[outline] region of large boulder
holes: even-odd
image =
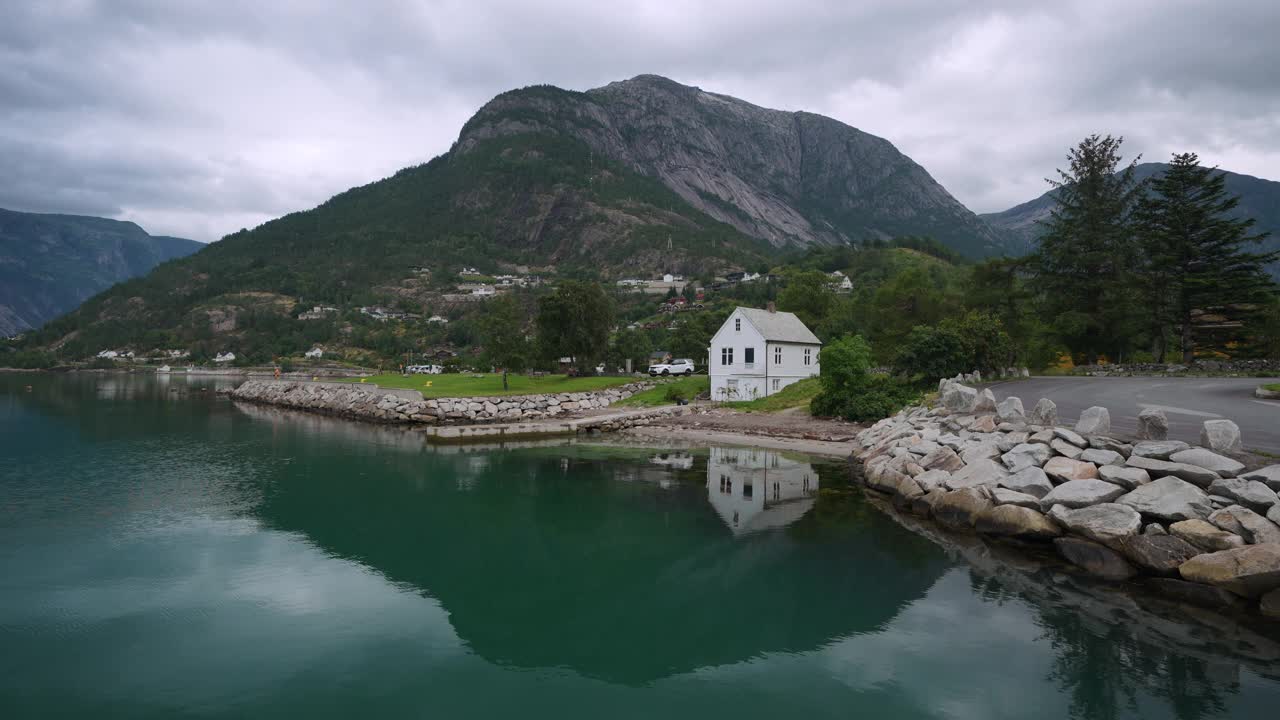
[[[1054,539],[1055,547],[1063,558],[1093,575],[1110,580],[1126,580],[1136,574],[1132,566],[1118,553],[1098,543],[1074,537],[1067,536]]]
[[[961,454],[961,460],[967,464],[973,463],[981,459],[993,459],[1000,456],[1000,451],[994,440],[989,440],[968,446]]]
[[[1260,598],[1259,609],[1263,616],[1274,619],[1280,619],[1280,589],[1269,591]]]
[[[937,487],[927,492],[923,495],[913,499],[911,505],[911,513],[924,517],[931,517],[935,506],[946,496],[947,491],[941,487]]]
[[[1058,482],[1068,482],[1073,480],[1094,479],[1098,478],[1097,468],[1092,464],[1079,461],[1064,457],[1053,457],[1043,467],[1044,472],[1052,479]]]
[[[1075,427],[1075,431],[1083,435],[1106,435],[1110,433],[1111,427],[1109,412],[1106,408],[1099,406],[1094,406],[1083,411]]]
[[[1141,517],[1137,512],[1128,506],[1111,503],[1105,503],[1085,508],[1071,509],[1058,504],[1049,510],[1048,517],[1069,531],[1107,545],[1116,545],[1121,539],[1137,535],[1141,526]]]
[[[1098,468],[1100,479],[1126,488],[1131,490],[1139,486],[1147,484],[1151,481],[1149,474],[1144,470],[1138,468],[1104,465]]]
[[[994,414],[997,410],[997,403],[993,392],[989,388],[985,388],[979,392],[972,408],[972,412],[979,413],[989,413]]]
[[[1088,447],[1088,440],[1073,430],[1061,427],[1055,427],[1053,430],[1055,437],[1062,439],[1078,447],[1083,448]]]
[[[1123,465],[1126,457],[1113,450],[1091,448],[1083,451],[1077,459],[1087,462],[1093,463],[1101,468],[1103,466],[1118,466]]]
[[[1179,567],[1188,560],[1203,552],[1184,540],[1173,535],[1136,535],[1120,539],[1116,545],[1118,551],[1139,568],[1156,575],[1177,575]]]
[[[1006,468],[1013,472],[1017,472],[1025,468],[1032,467],[1038,468],[1044,465],[1054,453],[1049,446],[1038,443],[1024,443],[1015,446],[1003,455],[1001,459]]]
[[[984,490],[976,487],[949,492],[934,503],[932,510],[934,518],[943,526],[951,529],[966,530],[973,527],[978,515],[992,506],[992,502]]]
[[[1053,487],[1046,474],[1038,467],[1027,467],[1001,479],[998,484],[1002,487],[1021,493],[1040,498],[1052,491]]]
[[[963,385],[957,382],[948,385],[942,394],[942,403],[948,410],[958,413],[972,412],[979,393],[975,388]]]
[[[1035,496],[1001,487],[995,487],[990,493],[994,503],[997,505],[1014,505],[1035,510],[1039,512],[1041,508],[1039,499]]]
[[[1000,422],[1021,423],[1026,423],[1026,419],[1024,407],[1022,401],[1017,396],[1009,396],[998,404],[996,410],[996,415]]]
[[[1221,452],[1238,452],[1242,450],[1242,440],[1240,430],[1237,424],[1230,420],[1224,419],[1217,419],[1204,421],[1200,437],[1200,444],[1214,451]]]
[[[995,431],[997,427],[997,422],[994,416],[989,414],[985,414],[975,418],[974,422],[968,428],[971,432],[978,433],[991,433]]]
[[[1168,459],[1173,462],[1193,465],[1213,471],[1223,477],[1234,477],[1244,470],[1244,464],[1231,458],[1197,447],[1173,453]]]
[[[1231,549],[1200,555],[1189,560],[1180,567],[1180,574],[1184,579],[1218,586],[1245,597],[1259,597],[1280,587],[1280,545],[1266,544]]]
[[[952,473],[945,482],[945,486],[951,490],[958,490],[966,488],[981,486],[994,486],[1008,474],[1003,467],[988,459],[979,459]]]
[[[1138,455],[1135,448],[1135,453],[1126,460],[1126,466],[1142,469],[1154,476],[1175,476],[1204,488],[1208,487],[1220,477],[1212,471],[1196,466],[1166,461]]]
[[[951,447],[941,446],[920,459],[918,463],[924,470],[942,470],[950,472],[961,469],[965,464],[960,457]]]
[[[935,488],[942,487],[950,476],[950,472],[943,470],[929,470],[918,475],[914,478],[918,485],[927,493]]]
[[[1089,447],[1096,450],[1107,450],[1115,453],[1123,458],[1127,458],[1132,451],[1133,446],[1110,437],[1097,435],[1088,437]]]
[[[1080,459],[1082,454],[1086,451],[1060,438],[1056,438],[1050,442],[1050,448],[1058,454],[1071,459]]]
[[[1153,440],[1158,441],[1167,439],[1168,427],[1168,420],[1164,411],[1154,408],[1146,408],[1139,413],[1137,437],[1142,440]]]
[[[1116,502],[1131,507],[1145,516],[1168,522],[1206,518],[1213,510],[1207,495],[1199,488],[1175,477],[1169,476],[1143,485],[1117,498]]]
[[[1280,527],[1252,510],[1238,505],[1216,510],[1208,516],[1208,521],[1220,529],[1241,536],[1248,544],[1280,543]]]
[[[1079,508],[1104,503],[1108,503],[1125,494],[1125,489],[1098,479],[1082,479],[1069,481],[1057,486],[1040,500],[1043,508],[1050,508],[1056,505],[1063,505],[1069,508]]]
[[[991,535],[1018,537],[1026,539],[1051,539],[1061,535],[1061,528],[1038,511],[1017,505],[1006,504],[984,510],[976,517],[975,528],[978,532]]]
[[[1263,482],[1278,493],[1280,493],[1280,464],[1276,464],[1256,470],[1241,473],[1237,475],[1243,479]]]
[[[1033,425],[1037,425],[1047,427],[1052,427],[1056,425],[1058,421],[1058,417],[1056,404],[1047,398],[1041,398],[1034,407],[1028,417],[1028,422]]]
[[[1197,519],[1192,519],[1174,523],[1168,528],[1171,534],[1181,538],[1194,545],[1210,552],[1219,551],[1244,546],[1245,542],[1240,536],[1224,531],[1205,520]]]
[[[1229,498],[1246,507],[1265,513],[1280,500],[1275,492],[1263,483],[1239,478],[1221,478],[1214,481],[1207,490],[1211,494]]]
[[[1135,444],[1130,455],[1161,460],[1168,460],[1173,453],[1190,448],[1186,442],[1171,440],[1163,440],[1161,441],[1146,441]]]

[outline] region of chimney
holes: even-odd
[[[776,304],[772,301],[767,302],[767,311],[770,313],[776,313]]]

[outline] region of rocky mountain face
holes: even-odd
[[[903,235],[930,235],[971,258],[1001,253],[1002,237],[953,197],[921,167],[885,140],[821,115],[773,110],[648,74],[578,94],[543,86],[508,92],[488,103],[465,125],[454,152],[465,154],[490,139],[545,132],[578,139],[602,158],[608,158],[645,177],[655,178],[700,212],[778,247],[790,244],[836,244]]]
[[[0,335],[10,335],[41,326],[46,322],[73,309],[90,297],[123,280],[145,274],[161,262],[189,255],[204,246],[200,243],[180,238],[149,235],[137,224],[95,217],[24,213],[0,209]]]
[[[1236,217],[1253,217],[1257,222],[1255,231],[1271,233],[1261,247],[1270,250],[1280,248],[1280,183],[1227,171],[1221,171],[1226,177],[1225,187],[1229,193],[1240,196],[1241,201],[1235,212]],[[1054,191],[1050,191],[1035,199],[998,213],[985,214],[980,216],[994,228],[1005,235],[1010,253],[1017,256],[1034,251],[1041,233],[1040,222],[1047,221],[1055,204]],[[1169,165],[1162,163],[1143,163],[1135,168],[1135,177],[1141,181],[1165,172]],[[1273,274],[1280,274],[1280,268],[1275,268]]]

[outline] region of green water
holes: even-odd
[[[716,448],[681,453],[586,443],[499,449],[434,450],[410,432],[232,404],[208,391],[213,382],[107,376],[0,375],[0,718],[121,717],[755,718],[1275,717],[1280,710],[1280,655],[1275,662],[1161,640],[1168,627],[1144,627],[1065,589],[1039,595],[955,558],[885,517],[846,485],[845,468],[796,456]]]

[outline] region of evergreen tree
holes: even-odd
[[[1047,316],[1054,319],[1054,330],[1073,352],[1083,355],[1086,363],[1095,363],[1101,352],[1123,350],[1130,328],[1133,298],[1129,273],[1136,259],[1136,243],[1133,238],[1132,216],[1141,188],[1133,175],[1137,157],[1121,170],[1120,147],[1123,139],[1092,134],[1068,153],[1069,169],[1057,171],[1060,179],[1047,181],[1056,188],[1057,207],[1051,211],[1036,259],[1039,287],[1046,304]]]
[[[1194,311],[1223,306],[1247,315],[1251,306],[1256,309],[1266,302],[1274,286],[1263,266],[1280,258],[1280,252],[1251,252],[1247,247],[1261,242],[1267,234],[1251,234],[1255,220],[1228,217],[1239,203],[1239,197],[1227,194],[1224,174],[1200,164],[1196,153],[1175,154],[1168,170],[1150,181],[1150,193],[1140,201],[1138,216],[1142,245],[1146,257],[1142,284],[1158,338],[1163,339],[1165,329],[1171,326],[1180,334],[1183,362],[1193,362],[1198,341],[1193,331],[1192,316]],[[1158,359],[1163,357],[1162,344],[1157,351]],[[1231,328],[1237,323],[1228,321],[1224,326]]]

